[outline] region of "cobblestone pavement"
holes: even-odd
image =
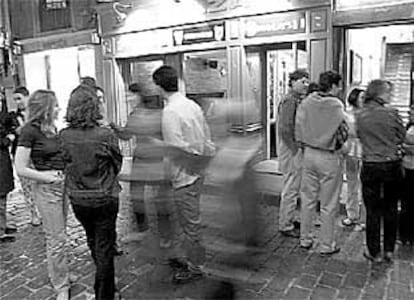
[[[219,226],[223,219],[216,223],[217,211],[226,212],[219,202],[205,196],[201,204],[206,217],[205,242],[208,247],[208,262],[205,267],[209,274],[202,279],[186,285],[172,285],[171,280],[171,272],[168,266],[158,263],[160,254],[155,235],[150,235],[142,244],[134,243],[122,246],[126,253],[116,259],[116,269],[117,285],[124,299],[205,299],[210,291],[222,280],[229,280],[235,285],[238,299],[414,299],[414,249],[397,245],[396,258],[392,264],[373,265],[365,260],[362,255],[364,247],[364,233],[337,227],[337,239],[341,248],[341,252],[331,257],[320,257],[315,248],[308,251],[299,248],[297,240],[280,236],[277,230],[277,206],[273,198],[265,198],[260,208],[264,228],[258,254],[250,257],[245,264],[222,264],[224,249],[233,249],[237,247],[223,247],[213,233],[217,230],[212,224]],[[54,299],[55,295],[48,281],[46,267],[44,235],[41,228],[28,225],[29,218],[20,192],[14,192],[8,204],[9,222],[16,225],[19,230],[16,243],[1,244],[0,253],[1,264],[0,279],[0,300],[13,299]],[[71,249],[70,264],[72,272],[79,276],[79,280],[71,286],[71,299],[93,299],[94,266],[85,243],[85,234],[70,212],[68,227]],[[130,208],[125,196],[126,188],[122,196],[118,224],[118,233],[121,238],[131,227]],[[238,254],[226,253],[227,257],[237,257]]]

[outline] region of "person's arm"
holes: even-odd
[[[176,147],[188,152],[190,152],[190,144],[185,141],[182,130],[179,116],[175,113],[171,111],[165,111],[162,118],[162,129],[163,137],[164,141],[167,145]]]
[[[35,181],[46,183],[58,183],[62,181],[62,177],[58,171],[39,171],[30,167],[31,158],[30,160],[31,152],[31,148],[24,147],[22,146],[18,146],[17,149],[15,163],[16,167],[16,171],[19,176],[26,177]]]
[[[281,138],[288,148],[295,154],[297,150],[297,147],[294,136],[295,134],[295,116],[296,104],[294,99],[285,99],[281,107],[281,113],[279,117],[280,126],[279,126]]]
[[[116,134],[111,133],[109,136],[109,145],[114,167],[117,174],[120,172],[122,165],[122,161],[123,157],[121,152],[117,138],[115,135]]]
[[[404,142],[406,134],[406,130],[403,124],[402,118],[401,118],[399,114],[395,109],[394,114],[394,126],[396,134],[397,144],[401,145]]]

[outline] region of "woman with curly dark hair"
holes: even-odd
[[[94,286],[96,299],[114,299],[115,294],[114,255],[114,246],[116,235],[116,217],[118,212],[120,187],[117,176],[121,168],[122,158],[117,138],[111,129],[102,127],[99,122],[103,117],[100,112],[100,103],[94,89],[86,85],[81,84],[71,92],[66,117],[69,126],[60,132],[65,164],[65,186],[76,217],[85,229],[88,244],[96,267],[95,282]]]

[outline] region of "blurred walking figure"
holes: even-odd
[[[378,79],[370,82],[366,91],[364,106],[356,115],[357,134],[362,145],[362,166],[361,175],[363,198],[366,209],[366,237],[367,251],[363,253],[367,259],[377,262],[381,261],[381,229],[383,225],[383,240],[384,260],[391,262],[395,245],[397,230],[397,207],[402,185],[402,169],[401,165],[402,155],[401,149],[405,134],[405,129],[397,110],[387,106],[391,102],[392,84],[388,81]]]
[[[404,143],[404,149],[405,155],[403,159],[404,175],[404,193],[401,202],[401,209],[399,229],[399,238],[403,244],[414,245],[414,172],[414,104],[410,109],[409,122],[407,125],[407,131]]]
[[[320,201],[321,218],[322,222],[319,239],[321,255],[329,255],[339,252],[340,248],[336,246],[334,235],[334,221],[338,206],[342,176],[342,160],[340,151],[347,137],[347,128],[343,104],[338,97],[341,90],[342,79],[340,75],[331,71],[320,74],[319,83],[320,92],[310,94],[299,106],[296,116],[296,138],[304,147],[304,152],[302,178],[300,191],[301,201],[301,213],[300,246],[307,249],[311,248],[313,244],[312,223],[312,218],[316,209],[317,201]]]
[[[198,104],[182,95],[178,90],[178,76],[176,70],[169,66],[162,66],[153,73],[153,82],[160,87],[161,96],[166,99],[166,105],[163,111],[162,120],[162,131],[164,140],[167,146],[171,146],[176,148],[189,156],[213,155],[215,148],[210,137],[210,132],[201,108]],[[185,165],[170,152],[168,152],[170,177],[174,191],[174,198],[177,209],[177,218],[184,232],[184,242],[183,246],[185,259],[185,268],[178,270],[174,276],[175,282],[185,282],[200,276],[201,272],[200,266],[204,263],[205,257],[204,250],[201,245],[200,226],[200,192],[203,180],[199,171],[189,165]]]
[[[341,220],[343,226],[354,227],[355,230],[359,231],[363,229],[366,225],[360,222],[361,215],[360,210],[360,190],[361,186],[360,179],[360,173],[362,162],[362,148],[359,140],[356,135],[355,120],[355,114],[362,108],[363,104],[364,90],[355,87],[348,95],[347,101],[350,107],[346,114],[349,127],[349,135],[346,146],[348,150],[345,156],[345,165],[347,185],[347,192],[346,209],[347,217]]]
[[[122,157],[119,147],[117,138],[111,129],[99,126],[102,118],[99,101],[94,89],[84,85],[80,85],[72,91],[69,101],[66,118],[69,126],[60,132],[61,139],[65,162],[65,187],[73,208],[74,214],[84,228],[87,236],[87,243],[96,266],[94,289],[96,299],[114,299],[115,291],[114,257],[115,251],[114,247],[116,236],[116,219],[118,211],[120,186],[117,177],[122,165]]]
[[[26,87],[20,86],[15,89],[13,93],[13,99],[17,106],[17,110],[13,114],[17,121],[19,126],[16,130],[17,135],[13,145],[12,152],[14,156],[15,154],[18,142],[18,138],[21,131],[25,123],[26,117],[26,112],[27,103],[29,96],[29,92]],[[31,224],[34,226],[39,226],[41,223],[39,212],[32,198],[33,197],[32,188],[32,181],[24,177],[19,178],[24,196],[25,201],[29,208],[31,216]]]
[[[279,107],[279,121],[278,125],[279,139],[278,148],[280,169],[283,173],[283,187],[279,211],[279,230],[283,235],[291,237],[299,238],[299,232],[294,227],[294,218],[295,211],[298,205],[300,182],[301,178],[302,152],[295,138],[295,119],[297,108],[306,94],[309,83],[309,72],[299,69],[289,75],[289,93],[283,98]]]
[[[63,177],[62,173],[64,166],[63,158],[55,124],[59,111],[58,103],[54,92],[47,90],[37,90],[30,97],[28,101],[28,116],[27,121],[22,130],[19,138],[16,156],[16,167],[18,175],[29,178],[33,181],[33,191],[35,203],[39,209],[43,222],[43,228],[46,239],[46,248],[49,277],[53,286],[58,293],[57,299],[69,299],[69,271],[67,263],[67,255],[68,247],[66,230],[67,210],[67,201],[63,194]]]
[[[131,233],[124,238],[123,242],[141,241],[146,235],[149,229],[148,220],[145,203],[145,196],[151,194],[151,200],[155,201],[157,211],[159,232],[161,237],[160,242],[161,247],[166,247],[170,245],[171,231],[171,226],[169,223],[169,214],[167,205],[169,185],[164,174],[164,165],[163,163],[164,153],[158,142],[162,139],[161,126],[161,108],[150,108],[143,95],[143,89],[139,84],[135,83],[130,85],[129,90],[133,94],[135,106],[129,116],[125,127],[119,127],[112,123],[110,124],[119,138],[123,140],[128,140],[134,137],[136,144],[133,155],[132,169],[129,177],[130,183],[130,195],[134,213],[139,231]]]
[[[10,154],[10,147],[15,139],[16,137],[15,131],[17,127],[15,120],[8,112],[6,98],[2,90],[0,93],[0,163],[1,167],[0,176],[0,242],[15,242],[15,237],[10,234],[16,231],[16,228],[7,228],[7,199],[8,195],[14,188],[13,169]]]

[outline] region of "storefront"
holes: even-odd
[[[341,69],[344,76],[347,89],[357,86],[365,87],[372,79],[383,78],[391,81],[394,85],[392,105],[400,111],[404,121],[407,121],[409,106],[414,104],[414,22],[412,17],[414,13],[414,1],[397,0],[391,1],[374,1],[370,0],[358,1],[346,1],[336,0],[336,9],[333,16],[333,28],[338,46],[334,52],[334,65]]]
[[[292,1],[281,1],[276,5],[270,2],[257,7],[251,0],[238,1],[220,1],[231,3],[226,8],[212,12],[206,9],[204,15],[197,15],[191,24],[179,25],[171,20],[172,26],[156,25],[156,29],[144,29],[140,22],[136,22],[137,32],[133,32],[132,22],[127,19],[113,30],[103,33],[103,76],[106,90],[111,92],[108,110],[112,118],[121,124],[125,122],[130,109],[126,95],[127,86],[133,82],[139,82],[145,85],[147,95],[153,98],[155,102],[161,104],[156,88],[152,82],[151,75],[154,70],[163,64],[173,65],[179,72],[182,82],[181,91],[199,103],[205,110],[213,132],[213,137],[218,140],[231,132],[245,134],[261,132],[264,138],[263,150],[267,158],[276,157],[276,140],[277,107],[282,96],[288,89],[288,74],[298,68],[305,68],[310,71],[312,80],[317,80],[319,73],[331,67],[332,56],[331,21],[331,12],[330,1]],[[214,103],[236,100],[244,105],[243,114],[223,120],[217,120],[214,115]],[[149,10],[144,14],[141,7],[141,16],[152,14]],[[127,16],[134,17],[134,11]]]
[[[96,77],[96,56],[100,57],[100,47],[94,45],[94,33],[88,32],[65,34],[57,36],[49,36],[41,38],[23,40],[19,45],[21,51],[17,56],[19,63],[21,78],[27,88],[32,92],[38,89],[49,89],[55,91],[61,109],[57,123],[59,129],[65,126],[64,118],[70,93],[79,83],[81,77],[87,76]]]

